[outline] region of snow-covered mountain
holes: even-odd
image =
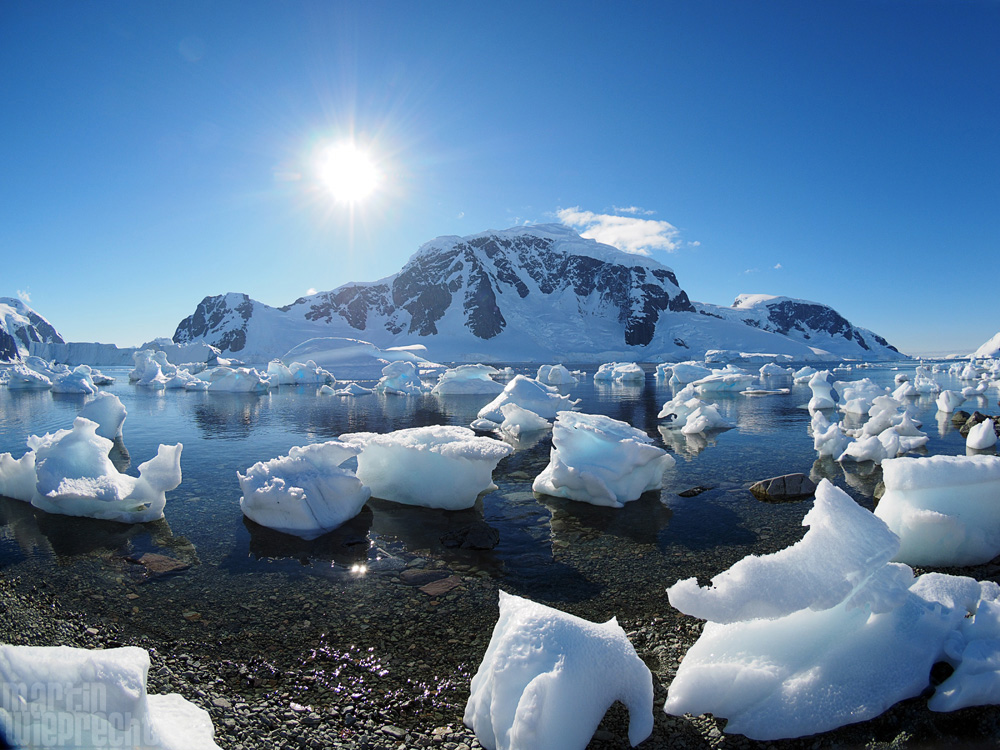
[[[562,225],[544,225],[487,232],[466,237],[441,237],[423,245],[397,274],[371,283],[351,283],[275,309],[237,293],[206,297],[178,327],[173,338],[176,343],[203,342],[218,346],[224,354],[255,363],[281,355],[304,340],[317,337],[343,337],[367,340],[381,347],[426,344],[428,356],[439,361],[673,361],[700,358],[710,349],[786,354],[800,360],[855,358],[890,359],[902,356],[881,337],[853,326],[831,308],[813,302],[758,295],[741,297],[732,308],[691,303],[672,270],[650,258],[629,254],[580,236]]]
[[[974,358],[995,358],[1000,356],[1000,331],[990,339],[982,344],[971,356]]]
[[[0,361],[10,361],[17,360],[30,353],[31,343],[65,343],[63,338],[49,322],[18,298],[0,297]]]

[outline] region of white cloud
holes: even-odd
[[[465,212],[463,211],[458,213],[456,218],[460,220],[464,218],[465,216]]]
[[[314,288],[309,288],[306,292],[306,296],[311,296],[317,294],[317,290]]]
[[[783,267],[781,263],[779,263],[781,262],[777,263],[773,266],[774,270],[779,270]]]
[[[699,247],[701,246],[701,242],[696,240],[695,241],[691,241],[686,244],[691,247]]]
[[[649,216],[653,215],[656,213],[650,210],[646,210],[642,208],[634,206],[626,207],[619,207],[616,206],[612,208],[616,214],[642,215]]]
[[[673,253],[680,247],[679,230],[668,222],[634,217],[609,214],[597,214],[575,207],[557,210],[557,216],[562,223],[580,231],[581,235],[612,246],[629,253],[649,256],[654,249]]]
[[[29,291],[17,290],[17,295],[25,304],[29,304],[31,301],[31,296]]]
[[[748,268],[741,272],[745,275],[748,275],[760,272],[758,268]]]

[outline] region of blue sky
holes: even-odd
[[[184,2],[46,2],[6,0],[0,4],[0,241],[5,296],[23,295],[70,340],[96,340],[128,345],[171,333],[204,296],[238,290],[274,306],[351,281],[373,280],[394,273],[419,246],[434,237],[561,220],[648,253],[675,270],[682,287],[696,300],[729,305],[739,292],[779,294],[820,301],[908,352],[971,351],[1000,329],[995,292],[1000,266],[1000,3],[855,0],[624,3]],[[349,137],[370,152],[382,178],[374,195],[352,206],[335,202],[321,186],[314,166],[323,147]]]

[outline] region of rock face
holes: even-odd
[[[375,282],[350,284],[298,300],[278,309],[234,293],[204,298],[193,314],[179,324],[172,340],[178,343],[202,341],[249,362],[278,357],[307,338],[340,337],[363,339],[383,348],[425,343],[432,358],[455,361],[589,359],[627,358],[638,361],[691,359],[710,349],[785,353],[800,359],[835,359],[844,356],[892,357],[899,354],[880,338],[852,326],[828,306],[780,298],[765,311],[692,304],[672,270],[647,257],[628,254],[580,236],[559,224],[487,232],[466,237],[442,237],[423,245],[397,274]]]
[[[32,344],[63,344],[64,340],[52,325],[44,318],[19,299],[6,297],[1,297],[0,302],[0,361],[12,361],[28,354]],[[13,355],[10,342],[13,342]]]

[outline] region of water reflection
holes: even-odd
[[[639,499],[627,503],[621,508],[614,508],[535,493],[535,498],[551,512],[550,528],[553,540],[564,545],[570,545],[593,540],[604,534],[626,538],[641,544],[655,545],[662,530],[669,525],[673,511],[660,501],[660,491],[645,492]]]
[[[373,513],[366,505],[357,516],[329,533],[312,540],[306,540],[296,536],[282,533],[261,525],[243,516],[243,523],[249,534],[249,553],[257,560],[265,559],[288,558],[296,559],[303,565],[309,565],[314,561],[327,561],[348,569],[367,562],[370,548],[369,533],[372,527]]]
[[[235,393],[205,393],[203,401],[194,408],[193,415],[194,422],[206,438],[245,438],[250,436],[260,419],[263,401],[267,399],[267,395]]]
[[[104,556],[110,553],[125,556],[133,554],[136,550],[149,551],[153,549],[170,550],[172,554],[190,565],[196,564],[198,559],[195,547],[186,537],[174,535],[167,521],[163,519],[142,524],[132,524],[47,513],[20,501],[0,497],[0,538],[12,539],[24,554],[42,553],[64,563],[77,556]]]

